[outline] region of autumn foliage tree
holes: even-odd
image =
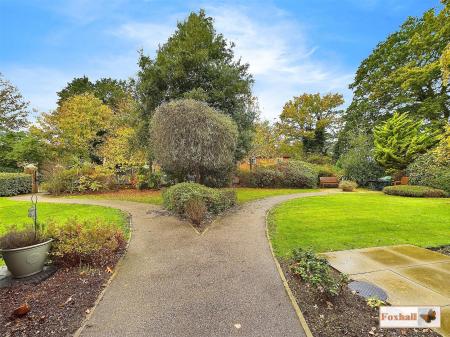
[[[325,154],[327,150],[327,142],[333,137],[339,122],[342,111],[338,109],[344,102],[342,94],[327,94],[322,96],[318,93],[316,94],[303,94],[294,98],[286,103],[280,116],[280,121],[278,125],[285,137],[291,141],[298,141],[302,143],[304,151],[308,153],[318,153]]]
[[[47,114],[43,114],[40,120],[40,126],[44,136],[62,157],[73,157],[83,160],[100,162],[98,150],[100,146],[103,142],[110,126],[113,116],[112,110],[92,94],[88,93],[70,97],[63,101],[59,107],[54,111]]]

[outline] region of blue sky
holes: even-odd
[[[271,120],[278,116],[284,103],[293,96],[306,92],[342,92],[348,105],[351,95],[348,87],[360,62],[369,55],[372,49],[390,33],[396,30],[408,16],[419,16],[427,9],[440,6],[438,0],[309,0],[283,1],[179,1],[137,0],[74,0],[64,1],[0,0],[0,71],[21,90],[24,95],[38,111],[47,111],[56,107],[56,92],[74,77],[86,75],[93,79],[104,77],[123,78],[133,77],[137,70],[137,52],[141,47],[146,54],[154,55],[157,45],[164,43],[169,35],[175,30],[177,20],[183,20],[189,12],[204,8],[208,14],[214,17],[217,30],[236,43],[236,55],[249,63],[256,82],[254,91],[259,100],[262,117]]]

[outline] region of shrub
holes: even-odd
[[[242,186],[255,187],[276,187],[309,188],[313,188],[317,186],[318,174],[313,165],[300,161],[290,160],[290,161],[278,163],[277,165],[264,167],[258,167],[251,171],[241,171],[238,173],[240,182]]]
[[[86,164],[82,166],[68,169],[61,167],[55,167],[46,174],[45,181],[42,185],[42,188],[52,194],[58,195],[62,193],[91,192],[106,191],[115,188],[114,172],[111,170],[102,166],[90,164]]]
[[[11,196],[21,194],[31,193],[32,189],[32,182],[31,175],[22,173],[0,173],[0,196]]]
[[[448,193],[450,193],[450,160],[442,161],[437,160],[436,153],[433,151],[420,156],[412,163],[408,167],[406,173],[409,176],[411,184],[431,187],[445,190]]]
[[[185,208],[185,212],[187,216],[193,224],[198,225],[200,225],[204,219],[207,213],[207,209],[204,201],[201,199],[197,197],[193,197],[186,202]]]
[[[342,177],[342,172],[338,168],[328,164],[324,164],[326,165],[313,165],[313,166],[317,172],[319,177],[338,177],[338,178]]]
[[[9,232],[0,238],[0,249],[11,249],[20,248],[37,244],[41,243],[47,240],[46,236],[40,234],[35,232],[35,230],[31,229],[25,230],[13,230]]]
[[[90,265],[96,267],[104,267],[114,262],[114,258],[117,253],[126,246],[126,241],[124,232],[115,225],[101,222],[92,223],[84,222],[80,222],[75,219],[70,219],[65,225],[57,225],[51,222],[47,227],[47,236],[54,239],[52,246],[50,255],[54,263],[62,266],[69,267],[84,265]]]
[[[361,186],[366,186],[368,180],[376,179],[385,175],[385,173],[381,166],[375,161],[373,153],[373,146],[370,139],[366,135],[360,134],[351,138],[349,150],[343,154],[341,156],[335,165],[341,169],[344,177],[349,180],[356,181]]]
[[[347,285],[348,279],[346,275],[340,275],[338,278],[332,275],[330,268],[326,259],[318,256],[311,250],[295,249],[293,252],[293,262],[290,267],[292,272],[299,277],[305,282],[318,290],[328,298],[337,296],[341,293],[342,289]]]
[[[189,176],[194,176],[195,180],[203,184],[211,182],[216,175],[220,178],[230,176],[234,165],[234,160],[237,143],[238,131],[236,125],[231,118],[210,107],[205,103],[189,99],[182,99],[163,104],[156,109],[151,121],[151,147],[156,159],[164,171],[181,181],[187,181]]]
[[[249,171],[241,172],[239,176],[240,177],[240,181],[243,186],[256,187],[273,187],[280,186],[283,178],[283,174],[272,166],[267,167],[256,167],[253,171]]]
[[[51,194],[58,195],[62,193],[73,193],[77,190],[76,186],[77,178],[77,174],[76,170],[72,169],[65,169],[61,167],[56,167],[51,170],[44,178],[44,182],[41,186],[42,188]]]
[[[323,164],[324,166],[329,165],[332,163],[332,158],[326,155],[324,155],[317,153],[310,153],[309,155],[308,153],[304,159],[304,160],[309,163],[318,165],[322,166]]]
[[[403,196],[408,197],[428,197],[433,198],[446,197],[447,193],[442,190],[424,186],[404,185],[399,185],[395,186],[388,186],[383,189],[384,194]]]
[[[167,189],[163,192],[163,196],[164,206],[169,210],[182,215],[186,215],[186,206],[188,202],[193,199],[198,199],[203,201],[206,207],[207,211],[213,214],[217,214],[235,205],[236,203],[236,195],[235,191],[229,190],[220,190],[211,188],[195,183],[190,183],[179,183]]]
[[[0,166],[0,172],[3,173],[20,173],[23,171],[20,168],[16,167],[12,167]]]
[[[342,180],[339,184],[339,188],[343,189],[341,190],[347,192],[351,192],[355,190],[357,187],[357,183],[352,181],[346,180]]]
[[[138,173],[136,177],[135,185],[136,189],[141,190],[150,188],[151,189],[158,189],[165,184],[165,177],[163,173],[161,172],[152,172],[150,168],[140,168]]]

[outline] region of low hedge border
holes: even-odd
[[[383,189],[384,194],[393,195],[408,197],[416,197],[435,198],[448,197],[447,193],[443,190],[424,186],[406,185],[399,185],[395,186],[388,186]]]
[[[23,173],[5,173],[1,172],[0,175],[0,196],[12,196],[22,194],[31,193],[32,189],[32,180],[31,175]]]

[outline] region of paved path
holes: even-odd
[[[121,337],[130,336],[259,336],[306,336],[287,295],[275,266],[265,234],[265,212],[278,203],[295,198],[324,195],[328,192],[316,192],[273,197],[245,204],[236,211],[218,220],[201,236],[195,233],[190,225],[170,216],[157,215],[158,206],[120,201],[98,200],[51,199],[41,197],[40,201],[95,204],[119,208],[132,214],[133,222],[132,237],[128,251],[118,272],[82,333],[82,337],[113,336]]]

